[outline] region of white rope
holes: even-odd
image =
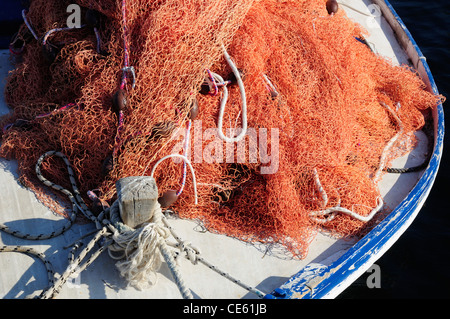
[[[189,290],[186,286],[183,279],[182,278],[180,273],[176,262],[172,254],[171,254],[165,241],[161,241],[160,248],[161,253],[163,256],[174,278],[176,284],[178,288],[184,299],[193,299],[193,297]]]
[[[63,274],[56,280],[52,286],[45,290],[40,294],[39,298],[46,299],[55,298],[64,284],[71,275],[77,271],[81,271],[88,267],[106,248],[108,244],[105,244],[88,258],[84,264],[81,264],[83,260],[89,252],[93,249],[95,245],[107,232],[107,228],[105,227],[99,231],[89,243],[82,251],[79,256],[70,263]]]
[[[68,159],[63,153],[55,151],[48,151],[39,158],[36,165],[35,170],[37,176],[41,182],[45,185],[63,193],[68,196],[73,206],[73,213],[76,209],[74,208],[77,207],[83,214],[87,218],[94,222],[97,222],[97,219],[89,209],[82,198],[76,183],[75,176],[74,172]],[[61,186],[54,183],[45,178],[42,174],[41,170],[41,166],[43,162],[46,158],[51,156],[55,156],[59,157],[63,160],[66,165],[69,177],[70,182],[73,190],[73,194],[69,191]]]
[[[165,160],[169,158],[177,157],[182,159],[189,167],[192,175],[193,183],[195,198],[195,203],[197,206],[198,202],[197,185],[196,180],[195,173],[191,163],[187,157],[183,155],[179,154],[171,154],[164,157],[157,161],[152,170],[150,176],[153,177],[155,171],[159,164]]]
[[[224,135],[223,130],[223,118],[226,105],[228,97],[228,90],[226,86],[223,87],[223,96],[221,100],[218,119],[218,134],[221,139],[229,143],[237,142],[243,139],[247,131],[247,105],[245,89],[239,71],[234,63],[223,45],[222,46],[223,53],[227,62],[235,76],[238,84],[241,96],[242,104],[241,109],[242,107],[242,127],[241,131],[239,135],[231,138]],[[225,81],[220,75],[213,73],[214,76],[218,79],[221,84]]]
[[[45,45],[47,43],[49,36],[56,32],[67,31],[69,31],[74,29],[76,28],[68,27],[61,27],[63,28],[58,28],[52,29],[47,32],[46,33],[43,38],[42,43]],[[85,25],[80,26],[80,28],[86,27],[85,26]]]
[[[333,207],[320,211],[310,212],[310,216],[322,216],[334,213],[334,212],[338,212],[346,214],[354,218],[363,222],[367,222],[371,220],[374,216],[374,215],[380,211],[384,204],[382,197],[378,197],[376,205],[367,216],[363,216],[356,213],[348,209],[341,207],[337,206]],[[335,215],[333,215],[325,219],[312,218],[317,222],[322,223],[327,222],[334,219]]]
[[[316,168],[314,168],[313,172],[314,174],[314,178],[316,185],[317,188],[321,194],[323,202],[322,207],[325,208],[328,202],[328,197],[325,191],[324,190],[319,178],[318,173]]]
[[[361,221],[366,222],[370,221],[376,213],[380,211],[384,204],[383,199],[378,196],[376,205],[367,216],[362,216],[348,209],[338,206],[340,205],[319,211],[310,212],[310,217],[315,221],[321,223],[325,223],[335,218],[336,212],[343,213]],[[384,102],[380,102],[392,116],[396,120],[399,130],[396,134],[385,146],[381,155],[379,166],[374,176],[373,180],[374,184],[377,184],[386,165],[387,158],[389,151],[397,140],[403,133],[404,129],[401,121],[397,114],[386,104]],[[317,170],[314,168],[314,179],[318,190],[321,194],[323,201],[322,207],[325,208],[328,202],[328,197],[320,182]],[[331,214],[326,218],[315,218],[315,216],[323,216]],[[400,103],[397,104],[397,110],[401,107]]]
[[[154,284],[156,276],[155,273],[159,268],[161,264],[161,259],[158,253],[158,236],[167,237],[168,233],[160,230],[158,225],[153,221],[154,213],[150,220],[139,228],[135,229],[121,223],[120,216],[119,202],[115,201],[111,206],[109,212],[111,219],[115,229],[111,237],[113,241],[108,248],[108,252],[111,258],[117,260],[116,266],[119,271],[121,276],[126,279],[129,285],[141,290]]]
[[[24,233],[18,230],[14,230],[5,225],[0,222],[0,231],[3,231],[15,237],[30,240],[41,240],[48,239],[59,236],[70,228],[73,224],[76,218],[76,211],[77,209],[92,221],[97,223],[97,219],[87,207],[82,198],[78,189],[73,170],[69,161],[65,155],[60,152],[50,151],[44,154],[39,158],[35,167],[36,174],[39,180],[45,185],[63,193],[68,196],[72,204],[72,210],[66,223],[58,229],[48,233],[34,234]],[[41,166],[44,160],[51,156],[58,156],[63,160],[66,165],[70,181],[73,189],[73,193],[59,185],[56,184],[50,181],[42,175]]]
[[[158,251],[161,233],[159,232],[158,225],[154,223],[148,223],[134,232],[124,233],[115,232],[112,237],[115,242],[111,246],[124,248],[125,258],[116,262],[116,267],[119,271],[121,276],[126,279],[129,285],[141,290],[149,287],[156,283],[156,271],[160,268],[162,261],[161,257]]]
[[[356,219],[361,221],[366,222],[370,221],[376,213],[382,209],[384,203],[382,198],[378,196],[376,205],[367,216],[363,216],[356,213],[346,208],[340,207],[340,203],[336,206],[326,209],[319,211],[314,211],[309,213],[309,215],[313,220],[317,222],[322,223],[328,222],[335,218],[336,212],[343,213],[348,215]],[[317,170],[314,168],[314,178],[318,189],[322,196],[323,202],[322,206],[324,209],[328,201],[328,197],[320,182]],[[317,216],[323,216],[331,214],[328,218],[314,218]]]
[[[181,253],[186,253],[185,257],[195,265],[199,262],[203,264],[223,277],[229,280],[250,292],[254,293],[256,295],[260,298],[262,298],[267,295],[261,291],[244,283],[225,272],[221,270],[200,256],[200,250],[192,245],[188,242],[181,239],[170,225],[164,215],[162,215],[162,220],[165,225],[177,242],[174,246],[180,249]]]
[[[119,231],[115,231],[112,237],[114,242],[108,247],[109,254],[113,259],[117,259],[116,266],[119,271],[121,276],[126,279],[129,285],[134,287],[139,290],[148,288],[156,283],[157,273],[162,263],[162,258],[167,263],[168,267],[181,294],[185,299],[193,299],[192,295],[183,280],[177,265],[172,255],[168,249],[166,241],[170,235],[170,231],[166,228],[162,222],[163,215],[159,203],[155,202],[156,207],[153,212],[150,222],[146,223],[138,229],[134,229],[122,224]],[[119,217],[119,205],[115,202],[110,209],[111,219],[116,221]]]
[[[388,105],[383,102],[379,103],[385,107],[396,121],[399,127],[399,131],[397,133],[388,143],[385,147],[382,153],[379,166],[375,174],[374,181],[374,182],[378,182],[381,176],[382,171],[384,170],[389,149],[392,147],[399,137],[403,134],[404,128],[402,123],[398,116]],[[398,108],[402,107],[400,103],[397,104]]]
[[[26,16],[27,11],[28,10],[24,9],[22,11],[22,16],[25,23],[27,27],[35,39],[39,41],[39,38],[33,28],[31,24],[28,20]]]

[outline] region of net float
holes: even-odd
[[[110,207],[109,204],[102,200],[98,198],[97,198],[95,199],[94,199],[91,205],[91,212],[96,216],[97,216],[107,208]]]
[[[105,159],[102,164],[102,167],[101,172],[103,176],[107,176],[113,169],[114,165],[113,157],[112,155],[108,155]]]
[[[162,208],[166,208],[172,205],[178,198],[177,192],[174,190],[167,190],[158,200],[158,201]]]
[[[113,96],[112,104],[112,108],[115,113],[118,114],[125,109],[125,108],[127,104],[127,94],[125,90],[121,89],[119,89]]]
[[[194,120],[198,115],[199,113],[199,109],[198,100],[195,98],[192,102],[190,111],[189,112],[188,116],[190,120]]]
[[[208,83],[207,82],[203,82],[200,88],[199,93],[203,95],[205,95],[209,94],[210,90],[210,87]]]
[[[328,0],[326,4],[326,8],[328,12],[329,15],[333,14],[337,13],[337,12],[339,8],[338,4],[336,0]]]

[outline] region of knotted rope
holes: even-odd
[[[33,240],[48,239],[60,235],[71,227],[75,219],[77,210],[97,225],[96,234],[76,258],[74,253],[81,245],[78,241],[68,247],[73,246],[69,254],[69,264],[65,271],[57,279],[51,264],[44,255],[30,248],[18,246],[0,246],[0,252],[21,252],[35,256],[42,260],[47,269],[50,285],[35,298],[47,299],[56,297],[67,280],[76,272],[80,272],[87,268],[106,248],[110,256],[117,261],[116,266],[121,276],[125,278],[130,285],[138,289],[144,289],[155,283],[156,273],[164,259],[174,278],[176,284],[183,298],[193,298],[180,273],[176,259],[181,253],[185,253],[187,258],[194,264],[200,262],[221,275],[262,298],[265,294],[256,289],[244,284],[211,264],[199,256],[200,251],[181,239],[170,226],[157,201],[148,222],[135,229],[123,224],[120,217],[119,201],[117,200],[96,217],[90,211],[82,198],[77,186],[74,173],[69,161],[65,155],[56,151],[50,151],[40,157],[36,165],[36,174],[43,184],[67,195],[72,204],[72,210],[68,223],[60,229],[49,234],[32,235],[9,229],[7,226],[0,224],[0,229],[16,237]],[[42,175],[41,166],[44,160],[51,156],[60,157],[66,165],[73,192],[66,189],[50,181]],[[100,247],[97,251],[90,253],[98,242],[102,242]],[[174,244],[167,241],[171,235],[178,241]],[[167,158],[177,156],[185,159],[184,156],[175,154],[161,159],[159,163]],[[179,252],[170,251],[169,246],[177,248]],[[193,170],[188,160],[187,165]],[[157,168],[156,164],[153,171]]]

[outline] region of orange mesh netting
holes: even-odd
[[[182,218],[200,219],[209,230],[247,240],[281,243],[297,257],[303,258],[318,226],[342,235],[360,234],[368,224],[345,214],[337,214],[326,223],[319,222],[330,215],[311,217],[311,213],[338,206],[366,216],[375,208],[380,193],[373,179],[386,145],[399,132],[399,125],[385,106],[396,112],[403,126],[403,136],[421,128],[425,122],[424,111],[435,106],[440,98],[427,92],[420,78],[410,68],[394,66],[354,38],[365,34],[361,27],[348,19],[342,9],[332,16],[328,14],[324,0],[279,1],[275,0],[171,0],[159,1],[137,0],[34,0],[26,13],[26,20],[39,38],[34,38],[24,22],[17,34],[27,43],[7,79],[5,97],[13,112],[0,120],[3,129],[0,156],[18,160],[21,182],[35,192],[40,200],[57,212],[64,214],[64,208],[36,178],[35,165],[38,158],[47,151],[56,150],[65,154],[72,164],[83,195],[94,188],[100,198],[111,203],[116,197],[115,181],[123,177],[150,174],[156,162],[166,155],[183,152],[185,127],[191,117],[188,157],[195,171],[199,202],[195,206],[193,179],[188,169],[183,191],[171,206]],[[233,78],[233,71],[224,57],[222,45],[242,74],[246,95],[248,132],[255,132],[259,142],[267,131],[267,157],[274,161],[277,153],[276,171],[263,175],[260,168],[272,165],[259,156],[252,156],[252,146],[263,147],[249,138],[241,149],[246,159],[229,152],[225,142],[217,137],[218,115],[225,88],[219,84],[216,95],[213,81],[209,80],[206,95],[200,92],[212,71],[227,80]],[[161,195],[182,188],[183,162],[169,159],[159,165],[154,174]],[[223,119],[223,130],[242,126],[242,103],[239,86],[232,82],[227,85],[229,95]],[[43,36],[52,29],[67,27],[67,5],[77,3],[81,8],[82,18],[98,11],[97,19],[78,29],[57,31],[49,34],[43,46]],[[42,170],[47,179],[70,189],[65,164],[54,158],[45,161]],[[191,110],[194,101],[198,102],[199,112],[195,120]],[[111,155],[112,164],[106,172],[104,162]],[[386,159],[386,164],[400,154],[391,153]],[[121,100],[117,92],[126,95],[126,106]],[[135,87],[133,81],[131,65],[135,72]]]

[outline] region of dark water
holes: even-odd
[[[443,160],[435,184],[425,205],[411,226],[386,254],[375,263],[380,266],[381,274],[381,288],[368,288],[366,282],[369,274],[364,274],[351,286],[338,297],[343,299],[368,298],[383,298],[387,299],[408,298],[418,298],[422,299],[433,298],[450,298],[450,150],[449,142],[450,134],[446,133]],[[448,102],[444,104],[444,109],[448,109],[450,101],[450,0],[420,0],[416,1],[402,0],[390,0],[392,4],[409,29],[427,59],[441,94],[449,98]],[[25,1],[15,0],[0,0],[0,46],[5,49],[12,35],[16,30],[21,21],[20,12],[21,4]],[[450,127],[450,112],[446,118],[446,127]],[[18,12],[15,16],[10,12]]]
[[[426,203],[411,226],[386,254],[375,263],[380,266],[381,274],[381,288],[368,288],[366,283],[369,273],[363,275],[351,286],[338,297],[347,298],[426,299],[430,298],[437,299],[450,299],[450,143],[450,135],[447,130],[445,139],[444,154],[437,179]],[[444,105],[444,112],[450,108],[450,0],[442,0],[426,1],[390,0],[391,3],[410,31],[427,59],[440,92],[449,99]],[[450,128],[450,113],[446,113],[446,127]]]

